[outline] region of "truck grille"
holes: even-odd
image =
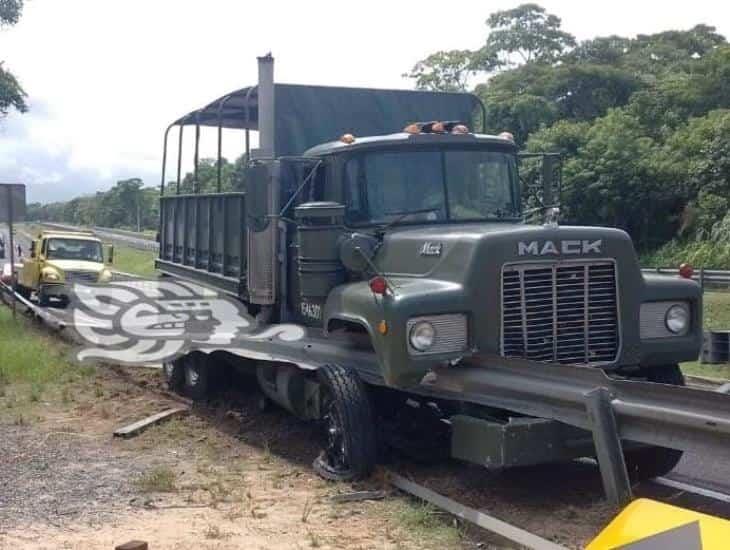
[[[65,274],[65,279],[67,283],[84,282],[96,283],[98,280],[98,273],[94,271],[67,271]]]
[[[593,364],[610,363],[616,360],[619,346],[615,263],[611,261],[590,263],[516,264],[504,266],[502,280],[502,356],[569,364]]]

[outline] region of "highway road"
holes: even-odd
[[[727,495],[728,516],[730,516],[730,464],[712,456],[687,452],[676,468],[662,480],[657,481],[661,483],[667,481],[681,489],[685,484],[698,489]],[[23,256],[29,253],[30,245],[28,231],[25,227],[21,226],[16,229],[16,241],[21,245]],[[0,226],[0,233],[8,244],[7,226]],[[54,310],[57,317],[68,318],[67,312],[60,310]],[[0,267],[9,260],[6,256],[5,260],[0,259]]]

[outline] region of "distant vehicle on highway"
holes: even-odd
[[[68,303],[68,284],[75,282],[108,282],[113,276],[106,264],[111,264],[113,259],[113,248],[109,246],[109,252],[105,263],[102,242],[92,232],[53,231],[41,232],[31,244],[29,255],[23,259],[18,275],[17,292],[27,299],[35,292],[40,306],[48,306],[52,298],[61,301],[64,305]]]

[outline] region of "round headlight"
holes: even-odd
[[[61,278],[57,272],[50,270],[46,270],[42,272],[43,279],[49,281],[57,281]]]
[[[689,329],[689,312],[686,306],[678,304],[674,304],[668,309],[665,318],[665,325],[669,331],[675,334],[683,334]]]
[[[418,351],[425,351],[432,347],[435,340],[436,332],[435,327],[429,322],[425,321],[421,321],[414,324],[411,329],[409,335],[409,339],[412,347]]]

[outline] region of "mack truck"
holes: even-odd
[[[259,58],[259,84],[226,95],[174,121],[166,130],[161,184],[158,270],[164,275],[207,285],[242,302],[259,327],[300,327],[299,337],[243,341],[214,353],[194,351],[163,365],[169,385],[196,398],[205,397],[215,371],[231,367],[251,372],[267,400],[322,426],[322,450],[313,468],[325,478],[345,480],[369,475],[387,446],[414,446],[427,454],[437,448],[456,459],[497,469],[598,455],[602,474],[615,465],[618,445],[619,465],[632,481],[665,474],[676,465],[684,449],[716,449],[728,442],[728,418],[704,421],[715,414],[730,414],[726,396],[686,388],[678,363],[697,359],[702,340],[702,291],[693,280],[642,274],[630,236],[618,228],[560,225],[556,208],[559,155],[539,155],[537,220],[529,220],[520,173],[526,163],[510,134],[488,135],[477,128],[485,119],[484,104],[472,94],[275,84],[271,56]],[[245,188],[222,190],[221,157],[223,131],[240,130],[246,159]],[[218,138],[217,190],[200,192],[197,175],[201,129],[215,130]],[[185,130],[194,130],[193,188],[181,193],[181,157]],[[176,176],[168,177],[168,142],[172,128],[178,132]],[[591,410],[592,387],[604,388],[600,402],[611,406]],[[258,134],[257,147],[252,147],[251,131]]]

